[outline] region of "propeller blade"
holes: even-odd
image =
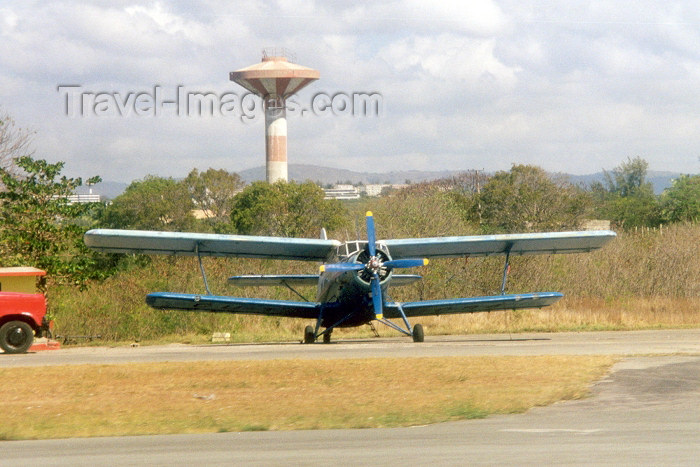
[[[383,318],[383,304],[381,288],[379,277],[377,273],[374,273],[371,282],[372,297],[375,314],[375,318],[379,320]]]
[[[368,251],[370,256],[372,257],[376,255],[376,239],[375,226],[372,212],[367,210],[366,215],[366,222],[368,245]]]
[[[413,259],[404,259],[390,260],[383,263],[383,266],[390,268],[410,268],[415,267],[424,266],[428,264],[428,259],[422,259],[417,258]]]
[[[358,271],[363,269],[366,267],[362,264],[356,263],[334,263],[332,264],[320,265],[320,272],[336,272],[341,271],[339,272],[350,271]]]

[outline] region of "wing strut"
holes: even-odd
[[[316,322],[314,334],[314,339],[319,337],[320,336],[319,331],[321,324],[323,320],[324,305],[322,304],[321,304],[318,317]]]
[[[322,320],[323,308],[322,306],[318,317],[315,329],[315,334],[314,338],[317,338],[323,335],[329,335],[335,327],[337,327],[354,315],[355,311],[352,311],[332,325],[328,327],[322,332],[318,333]]]
[[[501,295],[505,295],[505,293],[507,278],[510,268],[509,259],[511,250],[513,245],[511,242],[506,248],[505,253],[506,251],[505,262],[503,272],[501,287]]]
[[[290,285],[287,281],[283,279],[281,283],[291,291],[302,299],[307,302],[309,302],[309,300],[300,293]]]
[[[382,318],[377,320],[383,324],[399,332],[409,336],[413,336],[413,329],[410,324],[406,316],[400,303],[396,302],[395,303],[406,328],[405,330],[396,324],[386,319]],[[387,293],[387,298],[391,299],[390,298]]]
[[[200,242],[196,242],[195,247],[195,252],[197,256],[200,270],[201,272],[205,288],[206,291],[208,295],[212,295],[212,294],[209,288],[207,279],[204,267],[203,266],[202,260],[199,249],[200,245]]]

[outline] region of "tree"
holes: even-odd
[[[74,179],[61,176],[64,162],[50,163],[44,160],[35,160],[30,156],[26,155],[15,159],[15,170],[0,166],[0,175],[4,188],[0,193],[0,262],[6,266],[34,266],[47,270],[52,280],[63,281],[68,280],[81,284],[87,279],[107,275],[109,268],[109,261],[87,249],[81,239],[86,228],[81,225],[81,218],[88,215],[94,204],[71,203],[68,198],[83,181],[79,178]],[[100,181],[99,177],[91,177],[87,183],[96,183]]]
[[[185,184],[172,179],[153,176],[148,176],[141,180],[132,182],[122,194],[113,200],[112,204],[104,210],[101,220],[103,226],[113,228],[126,228],[152,230],[160,230],[183,231],[194,229],[197,221],[192,213],[195,205]]]
[[[32,153],[31,149],[32,133],[26,130],[17,128],[14,121],[5,111],[0,114],[0,167],[11,172],[15,171],[15,160],[25,156],[30,156]]]
[[[475,198],[478,202],[472,203],[473,208],[481,207],[481,218],[485,227],[490,230],[510,232],[517,231],[550,230],[572,229],[578,227],[590,205],[590,197],[586,192],[563,179],[552,178],[541,168],[529,165],[513,165],[511,172],[499,171],[485,183]],[[473,213],[472,217],[476,220],[479,213]]]
[[[604,183],[594,183],[591,187],[591,191],[596,202],[596,216],[611,220],[623,227],[627,228],[658,225],[661,220],[658,201],[654,193],[652,184],[646,180],[646,175],[648,164],[645,160],[638,157],[627,161],[609,172],[604,172]]]
[[[684,221],[693,222],[698,222],[700,219],[700,175],[681,175],[680,178],[673,180],[672,186],[668,188],[662,193],[661,200],[661,207],[664,220],[668,222],[680,222]]]
[[[206,218],[213,223],[229,222],[230,218],[230,209],[232,200],[235,195],[242,190],[245,184],[241,179],[239,175],[235,173],[230,173],[222,169],[218,170],[211,168],[206,171],[201,173],[196,169],[192,170],[184,181],[197,208],[201,210]]]
[[[344,226],[348,215],[338,200],[324,200],[324,191],[312,182],[298,183],[277,182],[273,184],[262,182],[255,182],[247,187],[233,199],[231,218],[233,228],[240,234],[271,235],[290,237],[318,237],[321,228],[332,230]]]
[[[623,197],[627,197],[634,196],[642,192],[651,191],[653,194],[653,189],[651,183],[645,180],[648,167],[648,163],[643,159],[638,156],[633,159],[628,158],[628,160],[612,170],[611,172],[603,171],[605,183],[605,188],[609,193]]]
[[[455,191],[447,191],[439,181],[418,183],[395,191],[388,196],[366,198],[364,203],[353,207],[354,231],[357,238],[365,238],[365,214],[367,210],[373,211],[377,230],[377,235],[381,238],[401,238],[467,235],[475,232],[475,228],[466,222],[462,200]]]

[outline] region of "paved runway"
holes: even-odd
[[[434,338],[422,345],[393,340],[354,341],[330,345],[260,345],[99,349],[69,349],[36,355],[2,356],[0,366],[22,366],[42,361],[47,364],[214,359],[287,358],[339,358],[371,356],[592,354],[645,355],[624,358],[609,376],[595,386],[593,398],[534,409],[526,414],[489,417],[485,419],[397,429],[238,433],[6,442],[0,443],[3,463],[25,465],[302,465],[340,464],[347,465],[552,465],[698,465],[700,457],[700,330],[611,333],[571,333],[514,335],[512,341],[502,335]]]
[[[401,337],[358,340],[342,340],[327,344],[302,345],[298,343],[263,344],[202,345],[194,346],[178,344],[161,346],[127,347],[88,347],[72,348],[21,355],[1,355],[0,367],[19,366],[36,366],[70,364],[93,364],[168,361],[289,359],[367,358],[372,357],[425,357],[495,355],[579,355],[602,354],[617,355],[700,354],[700,329],[618,332],[556,333],[538,333],[455,336],[426,336],[425,343],[415,344],[410,339]]]

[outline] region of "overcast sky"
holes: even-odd
[[[288,162],[368,171],[465,169],[508,170],[513,163],[536,164],[548,170],[584,174],[615,167],[629,157],[642,156],[653,170],[700,173],[700,9],[695,2],[655,1],[411,1],[307,1],[183,2],[79,1],[46,2],[17,0],[0,2],[0,105],[20,126],[35,130],[36,157],[65,161],[68,176],[102,175],[103,179],[127,182],[151,174],[183,178],[191,169],[224,168],[233,172],[264,164],[264,122],[262,116],[244,119],[238,102],[230,101],[226,111],[198,116],[157,100],[174,100],[178,92],[206,92],[243,98],[246,91],[228,79],[229,72],[257,63],[264,47],[279,46],[294,51],[297,63],[319,70],[322,77],[294,97],[298,109],[310,109],[315,95],[374,93],[382,97],[379,115],[349,115],[334,107],[321,114],[290,112],[288,120]],[[66,109],[82,99],[84,106]]]

